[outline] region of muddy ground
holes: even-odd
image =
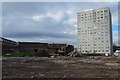
[[[40,57],[18,57],[20,58],[13,57],[9,58],[7,57],[3,57],[2,62],[2,77],[5,78],[118,78],[120,75],[119,76],[120,69],[119,71],[120,67],[118,64],[120,58],[116,57],[107,57],[98,56],[94,57],[76,57],[78,58],[72,57],[58,57],[54,58]]]

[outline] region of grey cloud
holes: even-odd
[[[85,3],[69,2],[62,2],[58,3],[54,2],[52,3],[42,2],[35,3],[37,2],[30,2],[32,3],[26,2],[22,2],[18,3],[14,2],[15,3],[11,2],[12,3],[7,2],[9,3],[3,3],[2,9],[3,19],[2,18],[3,23],[3,27],[2,32],[3,30],[3,36],[5,37],[12,38],[18,40],[26,40],[26,41],[32,38],[35,41],[39,41],[39,39],[40,38],[42,42],[66,42],[64,43],[70,42],[74,44],[77,44],[77,32],[73,34],[69,34],[71,33],[69,32],[76,31],[77,28],[73,27],[73,25],[69,25],[64,23],[64,21],[65,21],[75,16],[73,15],[69,15],[65,12],[68,10],[72,10],[71,11],[77,10],[81,11],[85,9],[92,8],[98,8],[107,6],[110,7],[113,14],[116,12],[117,12],[116,5],[116,3],[93,3],[89,3],[83,2]],[[55,22],[55,21],[48,17],[45,18],[40,21],[34,21],[32,18],[33,16],[43,14],[43,15],[50,12],[53,12],[57,14],[58,11],[62,11],[64,15],[63,16],[62,20],[58,21],[60,22]],[[66,32],[67,31],[66,35],[64,32]],[[76,16],[75,17],[76,19]]]
[[[54,38],[68,38],[73,39],[71,38],[76,38],[76,36],[74,35],[68,34],[58,33],[54,32],[56,33],[52,33],[46,32],[48,33],[44,32],[38,32],[40,33],[34,32],[29,32],[31,33],[25,32],[27,33],[18,33],[6,35],[6,37],[17,38],[21,38],[19,37],[24,38],[28,38],[32,37],[30,38],[34,37],[38,37],[43,38],[47,37]],[[3,34],[3,36],[4,36],[4,35]]]

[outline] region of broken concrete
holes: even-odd
[[[2,73],[3,71],[2,77],[5,78],[116,78],[120,76],[118,73],[120,69],[119,69],[120,67],[118,66],[117,65],[119,61],[117,60],[120,58],[116,57],[115,58],[111,57],[103,57],[99,56],[95,57],[64,57],[61,56],[53,58],[43,57],[31,57],[7,58],[3,58]]]

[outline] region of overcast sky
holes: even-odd
[[[76,46],[77,44],[77,32],[76,17],[77,17],[76,13],[83,10],[91,8],[95,9],[103,7],[109,7],[111,11],[112,15],[112,21],[113,41],[116,45],[118,42],[118,3],[116,2],[98,2],[100,3],[94,2],[54,2],[8,2],[4,2],[2,5],[2,35],[3,37],[17,41],[31,41],[38,42],[57,43],[63,43],[72,44]]]

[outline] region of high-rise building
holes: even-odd
[[[85,10],[81,12],[78,12],[77,14],[77,18],[78,34],[78,49],[77,49],[80,54],[104,54],[102,55],[106,54],[111,55],[112,53],[112,32],[111,17],[111,13],[109,9],[110,8],[105,7],[107,8],[91,9]]]

